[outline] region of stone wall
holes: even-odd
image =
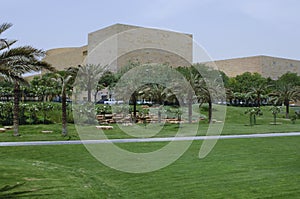
[[[280,76],[288,72],[298,73],[300,76],[300,61],[288,59],[280,58],[265,56],[255,56],[251,57],[248,57],[231,59],[214,61],[218,68],[220,70],[230,77],[234,77],[241,74],[245,72],[250,72],[252,73],[256,72],[260,74],[265,77],[271,77],[272,79],[276,79]],[[214,64],[211,62],[204,63],[209,66],[211,66]]]
[[[271,77],[272,79],[276,79],[282,75],[288,72],[296,73],[300,75],[300,61],[296,60],[287,59],[271,57],[263,56],[262,57],[261,65],[262,69],[262,75],[266,77]]]
[[[226,75],[230,77],[234,77],[237,75],[239,75],[247,71],[252,73],[256,72],[261,73],[260,61],[260,57],[247,57],[243,58],[237,58],[233,59],[223,60],[214,61],[219,70],[223,71]],[[208,62],[204,64],[208,65],[206,66],[210,66],[214,63]]]
[[[89,38],[87,63],[105,65],[110,65],[114,70],[125,65],[130,61],[143,63],[167,63],[172,66],[177,66],[190,65],[192,62],[192,35],[156,29],[139,27],[120,24],[114,25],[89,34]]]
[[[86,57],[87,51],[87,46],[82,46],[84,47],[65,48],[61,48],[53,49],[46,51],[46,57],[42,60],[47,62],[50,64],[58,70],[63,70],[70,67],[76,67],[83,64]]]

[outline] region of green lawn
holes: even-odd
[[[276,137],[272,138],[235,139],[227,140],[218,140],[217,144],[209,155],[201,160],[197,157],[202,141],[195,141],[184,155],[175,162],[167,167],[154,172],[139,174],[132,174],[120,172],[109,168],[100,163],[89,154],[83,145],[30,146],[22,147],[0,147],[0,198],[13,198],[17,193],[21,193],[28,198],[297,198],[300,194],[299,186],[300,182],[300,137]],[[258,118],[256,126],[249,126],[248,116],[244,114],[246,108],[236,107],[228,107],[224,128],[222,134],[244,134],[278,132],[299,131],[300,119],[294,124],[283,118],[283,113],[279,115],[278,121],[282,125],[270,125],[273,119],[268,107],[263,107],[264,115]],[[12,137],[12,130],[0,134],[0,141],[71,140],[80,139],[73,124],[69,124],[69,137],[61,137],[61,124],[51,124],[49,125],[28,125],[20,126],[21,137]],[[117,144],[123,149],[136,152],[148,152],[159,149],[166,143],[135,143]],[[173,136],[178,129],[178,125],[167,124],[155,137],[162,137]],[[108,138],[127,138],[132,137],[120,131],[115,124],[113,130],[106,131]],[[206,121],[201,121],[197,135],[205,135],[208,125]],[[186,124],[180,127],[186,136],[191,135],[191,126]],[[47,134],[41,133],[42,130],[51,130],[54,132]],[[148,128],[141,125],[141,129]],[[8,186],[19,185],[14,188]]]
[[[45,146],[1,147],[0,160],[0,188],[6,185],[14,185],[18,183],[26,183],[7,192],[32,191],[26,194],[29,198],[297,198],[300,194],[299,186],[300,182],[300,137],[278,137],[276,138],[264,138],[219,140],[211,153],[204,159],[198,159],[198,154],[201,142],[195,140],[189,149],[179,160],[167,167],[154,172],[142,174],[130,174],[116,171],[104,166],[93,158],[82,145]],[[160,147],[166,143],[129,143],[119,145],[132,151],[149,151]]]
[[[253,126],[249,126],[249,116],[244,114],[244,113],[247,108],[241,107],[231,107],[227,107],[227,112],[223,130],[222,135],[237,134],[271,133],[272,132],[289,132],[300,131],[300,120],[298,119],[295,124],[292,124],[290,120],[284,118],[284,111],[279,115],[277,120],[280,125],[273,125],[269,124],[273,121],[273,117],[270,111],[269,112],[270,107],[262,107],[263,115],[257,118],[257,125]],[[69,137],[63,137],[60,135],[61,129],[61,124],[50,124],[48,125],[24,125],[20,126],[20,132],[22,136],[16,138],[12,136],[12,131],[8,131],[4,133],[0,133],[0,141],[24,141],[47,140],[74,140],[79,139],[78,135],[73,124],[69,124]],[[164,137],[173,136],[177,133],[178,125],[174,124],[166,124],[161,131],[153,137]],[[111,139],[116,138],[129,138],[133,137],[129,135],[120,130],[117,125],[113,125],[115,129],[106,131],[106,135]],[[197,135],[205,135],[207,131],[208,126],[207,121],[201,121],[198,129]],[[191,130],[191,126],[188,124],[182,124],[181,129],[184,133],[184,135],[188,136],[192,134]],[[43,130],[51,130],[54,132],[50,134],[40,133]],[[144,131],[138,130],[139,136],[144,138]],[[130,127],[121,127],[125,129],[130,129],[131,132],[135,130]],[[291,108],[291,115],[293,112],[295,108]],[[145,127],[141,124],[142,129],[148,127]],[[87,133],[89,131],[87,128]]]

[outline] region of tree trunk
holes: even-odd
[[[260,93],[259,95],[258,93],[257,104],[258,102],[258,107],[260,107],[261,103]]]
[[[158,110],[158,123],[161,123],[161,107],[159,107]]]
[[[290,118],[289,117],[289,100],[287,100],[286,102],[285,100],[286,112],[286,119]]]
[[[133,107],[133,122],[136,123],[137,122],[137,118],[136,114],[137,110],[137,95],[136,97],[137,93],[135,91],[132,95]]]
[[[19,131],[19,103],[20,91],[20,87],[18,82],[15,82],[14,85],[14,103],[13,114],[13,118],[14,134],[12,135],[16,136],[20,136]]]
[[[94,94],[94,103],[98,102],[97,101],[97,95],[99,91],[97,90]]]
[[[67,136],[68,133],[67,128],[67,112],[66,107],[67,109],[66,99],[66,95],[65,90],[62,94],[62,136]]]
[[[188,120],[191,125],[192,122],[192,102],[193,102],[192,98],[192,94],[190,91],[188,94],[188,100],[187,98],[188,104]]]
[[[91,90],[90,89],[86,90],[88,91],[88,102],[91,102]]]
[[[91,96],[92,94],[91,89],[92,91],[90,79],[88,76],[87,89],[87,93],[88,97],[87,95],[88,102],[91,102]]]
[[[134,123],[138,122],[137,121],[137,113],[136,115],[137,109],[137,103],[136,98],[133,103],[134,108],[133,113],[134,111],[133,115]]]
[[[208,103],[209,105],[208,113],[209,119],[209,123],[213,122],[212,121],[212,103],[210,99]]]

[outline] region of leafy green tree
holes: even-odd
[[[258,73],[253,73],[253,74],[249,72],[245,72],[245,73],[229,79],[229,81],[228,86],[233,89],[233,92],[247,93],[251,91],[251,88],[257,88],[261,85],[265,85],[267,81],[267,79],[263,77]]]
[[[94,98],[95,103],[96,101],[97,95],[99,91],[105,88],[109,88],[108,89],[110,92],[116,83],[117,82],[117,78],[116,74],[112,72],[107,70],[108,71],[105,71],[98,82],[98,83],[95,89]]]
[[[9,101],[7,102],[0,102],[0,122],[3,126],[6,125],[11,125],[13,121],[13,103]]]
[[[284,84],[291,84],[293,86],[300,86],[300,75],[299,77],[297,73],[286,72],[288,73],[286,73],[279,77],[278,81],[277,79],[277,84],[281,85]]]
[[[4,79],[1,79],[0,82],[0,94],[1,100],[5,101],[9,101],[13,94],[13,85],[10,83],[12,82],[4,81]]]
[[[50,101],[52,100],[54,96],[60,95],[60,89],[56,86],[56,82],[51,79],[55,76],[53,73],[46,73],[45,75],[39,76],[34,77],[32,81],[30,82],[30,86],[33,93],[33,94],[39,98],[39,101]]]
[[[47,123],[45,122],[49,123],[49,120],[47,120],[48,113],[54,109],[54,107],[52,103],[42,102],[38,104],[38,109],[42,111],[43,119],[43,124]]]
[[[117,81],[116,73],[115,75],[113,72],[106,70],[108,71],[104,71],[103,74],[98,82],[98,83],[104,87],[114,86],[114,85]]]

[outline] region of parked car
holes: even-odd
[[[122,104],[125,102],[120,100],[118,101],[113,99],[109,99],[109,100],[104,101],[104,104]]]
[[[95,103],[98,104],[105,104],[103,103],[109,99],[100,99],[100,100]]]
[[[62,98],[60,97],[56,97],[51,101],[56,102],[62,103],[60,102],[62,102]],[[72,103],[72,101],[69,97],[68,99],[67,97],[66,102],[71,103]]]

